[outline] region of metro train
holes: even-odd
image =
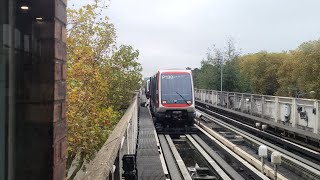
[[[150,85],[150,79],[146,79],[145,81],[145,85],[144,89],[146,97],[149,97],[150,95],[149,86],[150,88],[149,83]]]
[[[150,94],[146,96],[150,99],[150,109],[153,116],[154,122],[156,125],[160,125],[163,127],[177,127],[182,126],[184,127],[193,125],[195,116],[195,103],[193,81],[192,74],[191,70],[159,70],[156,74],[150,77],[149,90]]]

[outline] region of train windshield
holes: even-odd
[[[192,90],[191,75],[189,74],[162,74],[161,77],[161,95],[162,103],[172,104],[175,103],[181,104],[182,103],[188,103],[188,104],[192,102]]]

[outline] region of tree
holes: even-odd
[[[195,79],[195,83],[197,87],[202,88],[206,88],[220,90],[221,88],[221,68],[223,68],[223,90],[228,91],[241,91],[242,89],[246,91],[248,90],[247,86],[246,81],[241,81],[240,76],[239,65],[238,60],[240,55],[240,51],[236,48],[234,40],[230,37],[228,37],[226,46],[222,50],[213,45],[212,48],[208,48],[208,51],[206,55],[206,59],[201,61],[201,67],[198,71]]]
[[[286,55],[285,53],[274,53],[261,52],[257,53],[243,56],[240,59],[240,73],[244,75],[245,78],[249,80],[251,89],[252,89],[253,93],[272,95],[276,93],[279,86],[277,74],[278,70],[282,63],[282,62]]]
[[[294,58],[298,61],[297,64],[296,71],[295,71],[298,76],[297,79],[297,85],[298,87],[302,92],[303,93],[307,94],[307,97],[320,98],[320,90],[319,92],[320,86],[320,40],[315,40],[317,41],[311,41],[303,43],[296,49],[293,53]]]
[[[264,51],[252,54],[240,55],[240,51],[238,51],[232,38],[228,38],[226,46],[222,50],[213,46],[208,51],[206,55],[206,59],[202,60],[200,69],[194,69],[195,78],[194,79],[196,87],[200,88],[220,90],[220,76],[222,60],[224,60],[223,69],[223,90],[228,91],[234,91],[272,95],[291,96],[297,97],[320,98],[320,40],[310,41],[302,43],[297,49],[286,52],[284,51],[280,53],[271,53]]]
[[[94,4],[84,6],[77,10],[72,9],[68,9],[68,19],[67,56],[68,60],[67,97],[67,101],[68,109],[67,113],[68,133],[68,147],[67,168],[70,168],[72,162],[76,162],[76,167],[69,179],[73,179],[78,171],[83,167],[84,162],[91,160],[106,140],[109,134],[117,123],[132,97],[132,91],[138,88],[141,82],[141,66],[138,61],[139,52],[131,47],[126,45],[116,46],[116,30],[106,17],[101,14],[101,8],[98,7],[99,1],[94,1]]]
[[[227,62],[233,61],[239,58],[240,54],[241,54],[240,50],[239,50],[236,48],[234,39],[232,37],[228,37],[226,46],[224,48],[224,61]]]
[[[219,80],[216,78],[219,72],[218,71],[217,67],[211,64],[206,61],[202,61],[201,69],[200,70],[196,77],[195,81],[198,87],[198,88],[209,89],[216,89],[218,85],[217,81]]]
[[[299,62],[294,56],[292,53],[288,53],[286,57],[284,59],[283,57],[282,63],[278,70],[277,75],[278,79],[279,87],[276,93],[276,95],[283,96],[291,96],[295,97],[299,91],[297,82],[299,77],[299,74],[297,68],[299,66]]]
[[[109,63],[110,69],[105,69],[108,71],[104,74],[108,74],[112,80],[109,85],[112,91],[108,91],[107,96],[109,100],[109,104],[113,106],[116,110],[126,109],[128,104],[131,99],[128,95],[132,94],[132,91],[139,88],[142,82],[142,77],[141,73],[142,69],[141,65],[137,61],[139,54],[139,50],[134,50],[131,46],[123,45],[113,54],[112,59]]]
[[[241,53],[237,48],[236,48],[234,39],[232,37],[228,37],[226,45],[224,48],[223,57],[224,64],[223,71],[223,90],[226,91],[243,91],[242,88],[245,88],[244,84],[240,84],[244,82],[240,80],[240,73],[238,65],[238,60]]]

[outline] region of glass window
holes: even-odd
[[[191,101],[192,99],[192,87],[191,78],[190,74],[162,74],[161,77],[161,97],[162,103],[166,103],[170,104],[175,103],[186,103],[186,101]]]
[[[7,111],[6,106],[7,108],[7,78],[6,73],[7,75],[8,49],[8,45],[6,41],[8,37],[8,5],[8,1],[0,1],[0,179],[6,179],[6,173],[5,175],[6,169],[6,135],[7,131],[6,129]]]

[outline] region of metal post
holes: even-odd
[[[274,179],[276,180],[277,178],[277,173],[278,169],[277,166],[281,164],[281,154],[279,152],[275,151],[271,154],[271,162],[274,166]]]
[[[222,56],[221,60],[220,64],[221,62],[220,66],[221,64],[220,70],[221,68],[221,79],[220,82],[221,80],[221,84],[220,91],[221,91],[220,98],[220,105],[223,106],[223,58]]]
[[[264,173],[264,158],[267,158],[267,147],[264,145],[260,145],[258,149],[258,154],[260,158],[261,156],[261,171],[263,175]]]
[[[261,165],[262,165],[261,169],[261,173],[264,174],[264,157],[261,157]]]
[[[276,163],[274,166],[274,179],[277,180],[277,173],[278,169]]]
[[[223,81],[222,83],[223,77],[223,58],[222,56],[221,63],[221,87],[220,91],[221,89],[221,93],[222,95],[223,87]]]

